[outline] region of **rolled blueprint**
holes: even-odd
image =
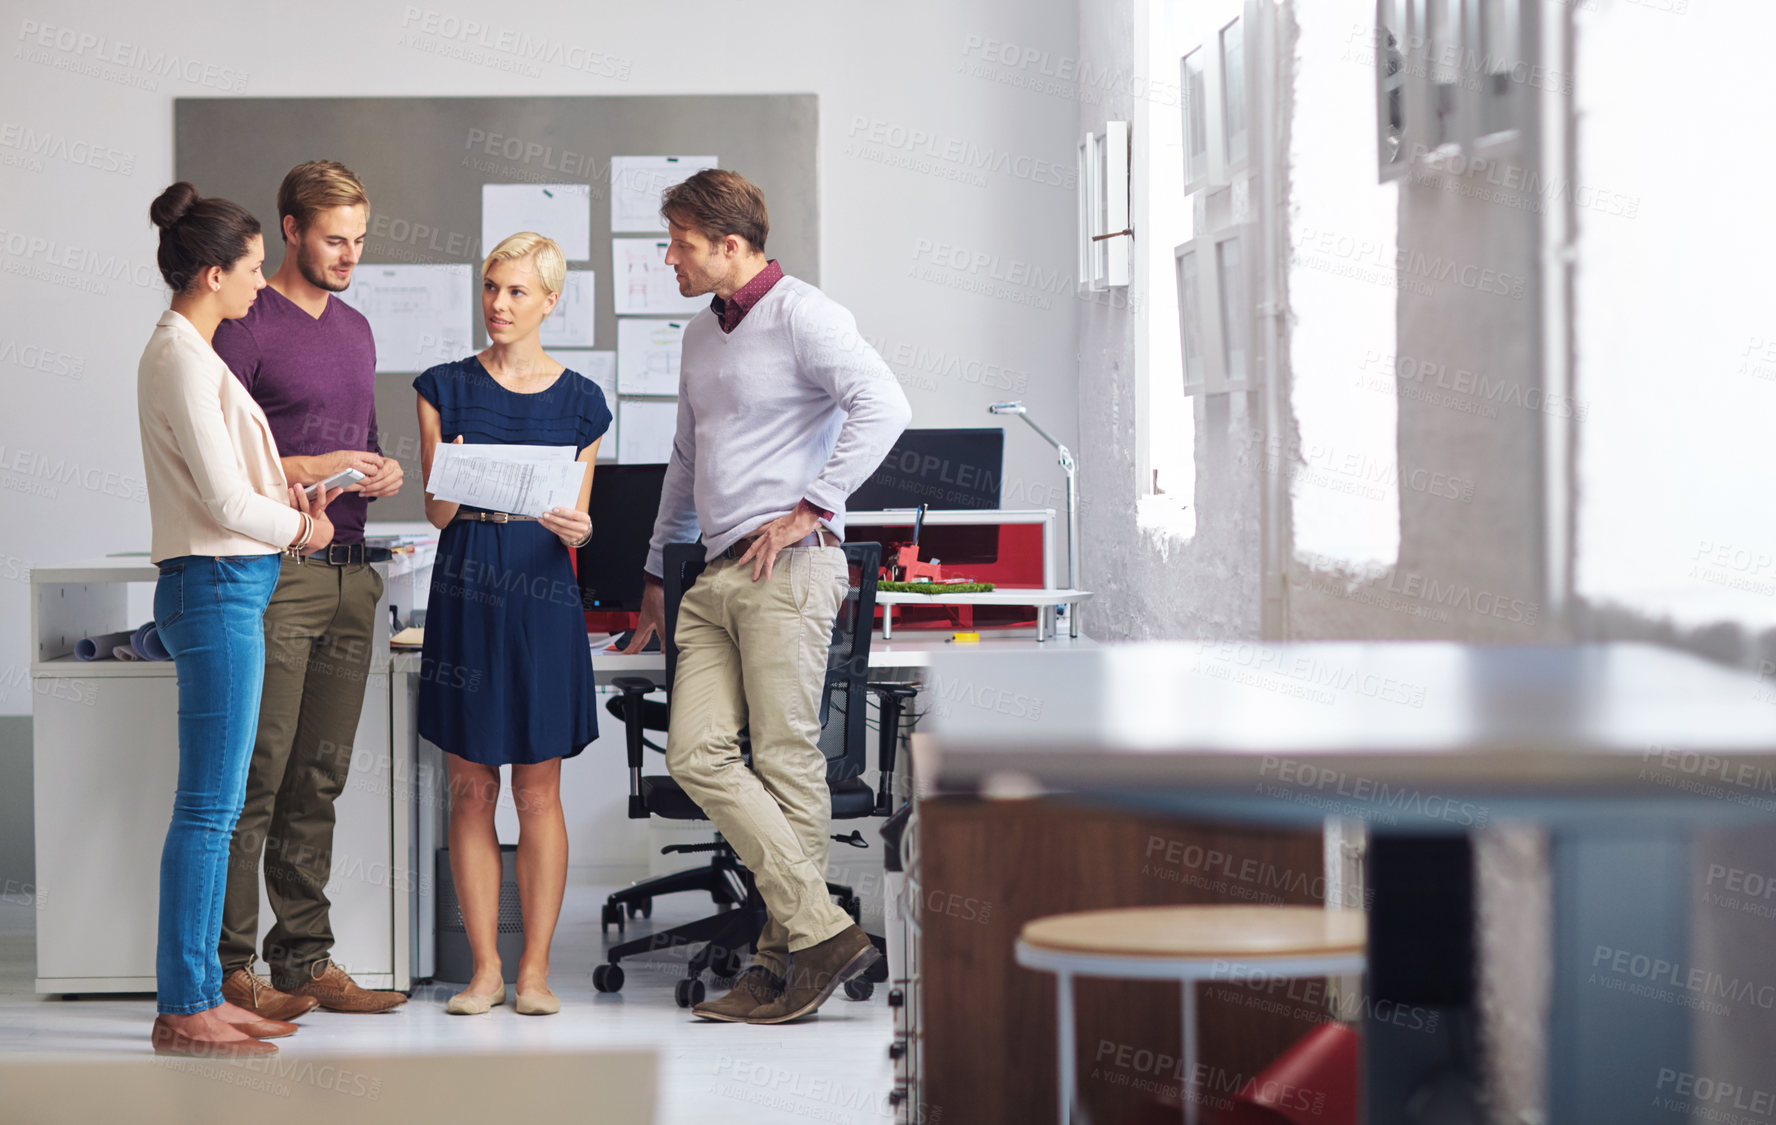
[[[120,645],[128,645],[133,637],[132,631],[124,631],[92,636],[77,641],[75,648],[75,656],[82,661],[100,660],[113,658],[115,649]]]

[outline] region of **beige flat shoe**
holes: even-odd
[[[492,1008],[504,1003],[506,996],[506,988],[502,985],[498,993],[491,996],[476,996],[465,992],[454,995],[446,1002],[446,1014],[461,1015],[478,1015],[487,1013]]]
[[[523,1015],[552,1015],[559,1013],[561,1002],[557,996],[549,994],[531,994],[517,993],[515,1003],[517,1013]]]

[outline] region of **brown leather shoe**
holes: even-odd
[[[151,1041],[155,1054],[212,1059],[237,1059],[277,1054],[277,1045],[252,1038],[246,1040],[214,1041],[197,1039],[177,1031],[161,1016],[157,1016],[151,1031]]]
[[[773,1024],[790,1022],[813,1014],[841,984],[868,969],[881,955],[862,928],[853,924],[827,940],[791,954],[785,991],[775,1000],[757,1009],[745,1021],[754,1024]]]
[[[270,981],[246,967],[228,974],[222,984],[222,993],[225,1000],[266,1020],[279,1021],[290,1021],[312,1010],[320,1002],[313,996],[299,996],[277,990]]]
[[[399,992],[365,990],[358,986],[341,967],[329,960],[316,963],[311,979],[288,991],[293,995],[312,997],[327,1011],[347,1013],[380,1013],[389,1011],[405,1003],[409,997]]]
[[[694,1015],[707,1020],[729,1022],[744,1022],[755,1011],[778,998],[785,988],[783,979],[763,966],[755,964],[747,969],[725,996],[698,1004],[692,1010]]]
[[[269,1039],[285,1037],[293,1034],[299,1029],[297,1023],[260,1018],[248,1022],[232,1024],[238,1029],[256,1039]]]

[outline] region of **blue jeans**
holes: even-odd
[[[162,561],[153,603],[159,634],[176,663],[179,700],[179,771],[172,818],[161,858],[157,960],[158,1012],[190,1015],[222,1004],[219,945],[230,842],[241,809],[258,719],[264,666],[263,615],[280,575],[279,554],[223,557],[183,556]]]

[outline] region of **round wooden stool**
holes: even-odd
[[[1025,967],[1056,974],[1060,1125],[1069,1125],[1076,1085],[1076,1037],[1072,980],[1077,976],[1119,979],[1161,979],[1181,982],[1183,1029],[1182,1059],[1186,1086],[1195,1084],[1197,1044],[1195,983],[1211,979],[1239,980],[1254,975],[1273,977],[1321,977],[1360,973],[1365,969],[1366,926],[1363,911],[1299,906],[1191,905],[1086,911],[1039,918],[1025,924],[1016,945],[1016,961]],[[1185,1092],[1185,1122],[1198,1122],[1197,1099]]]

